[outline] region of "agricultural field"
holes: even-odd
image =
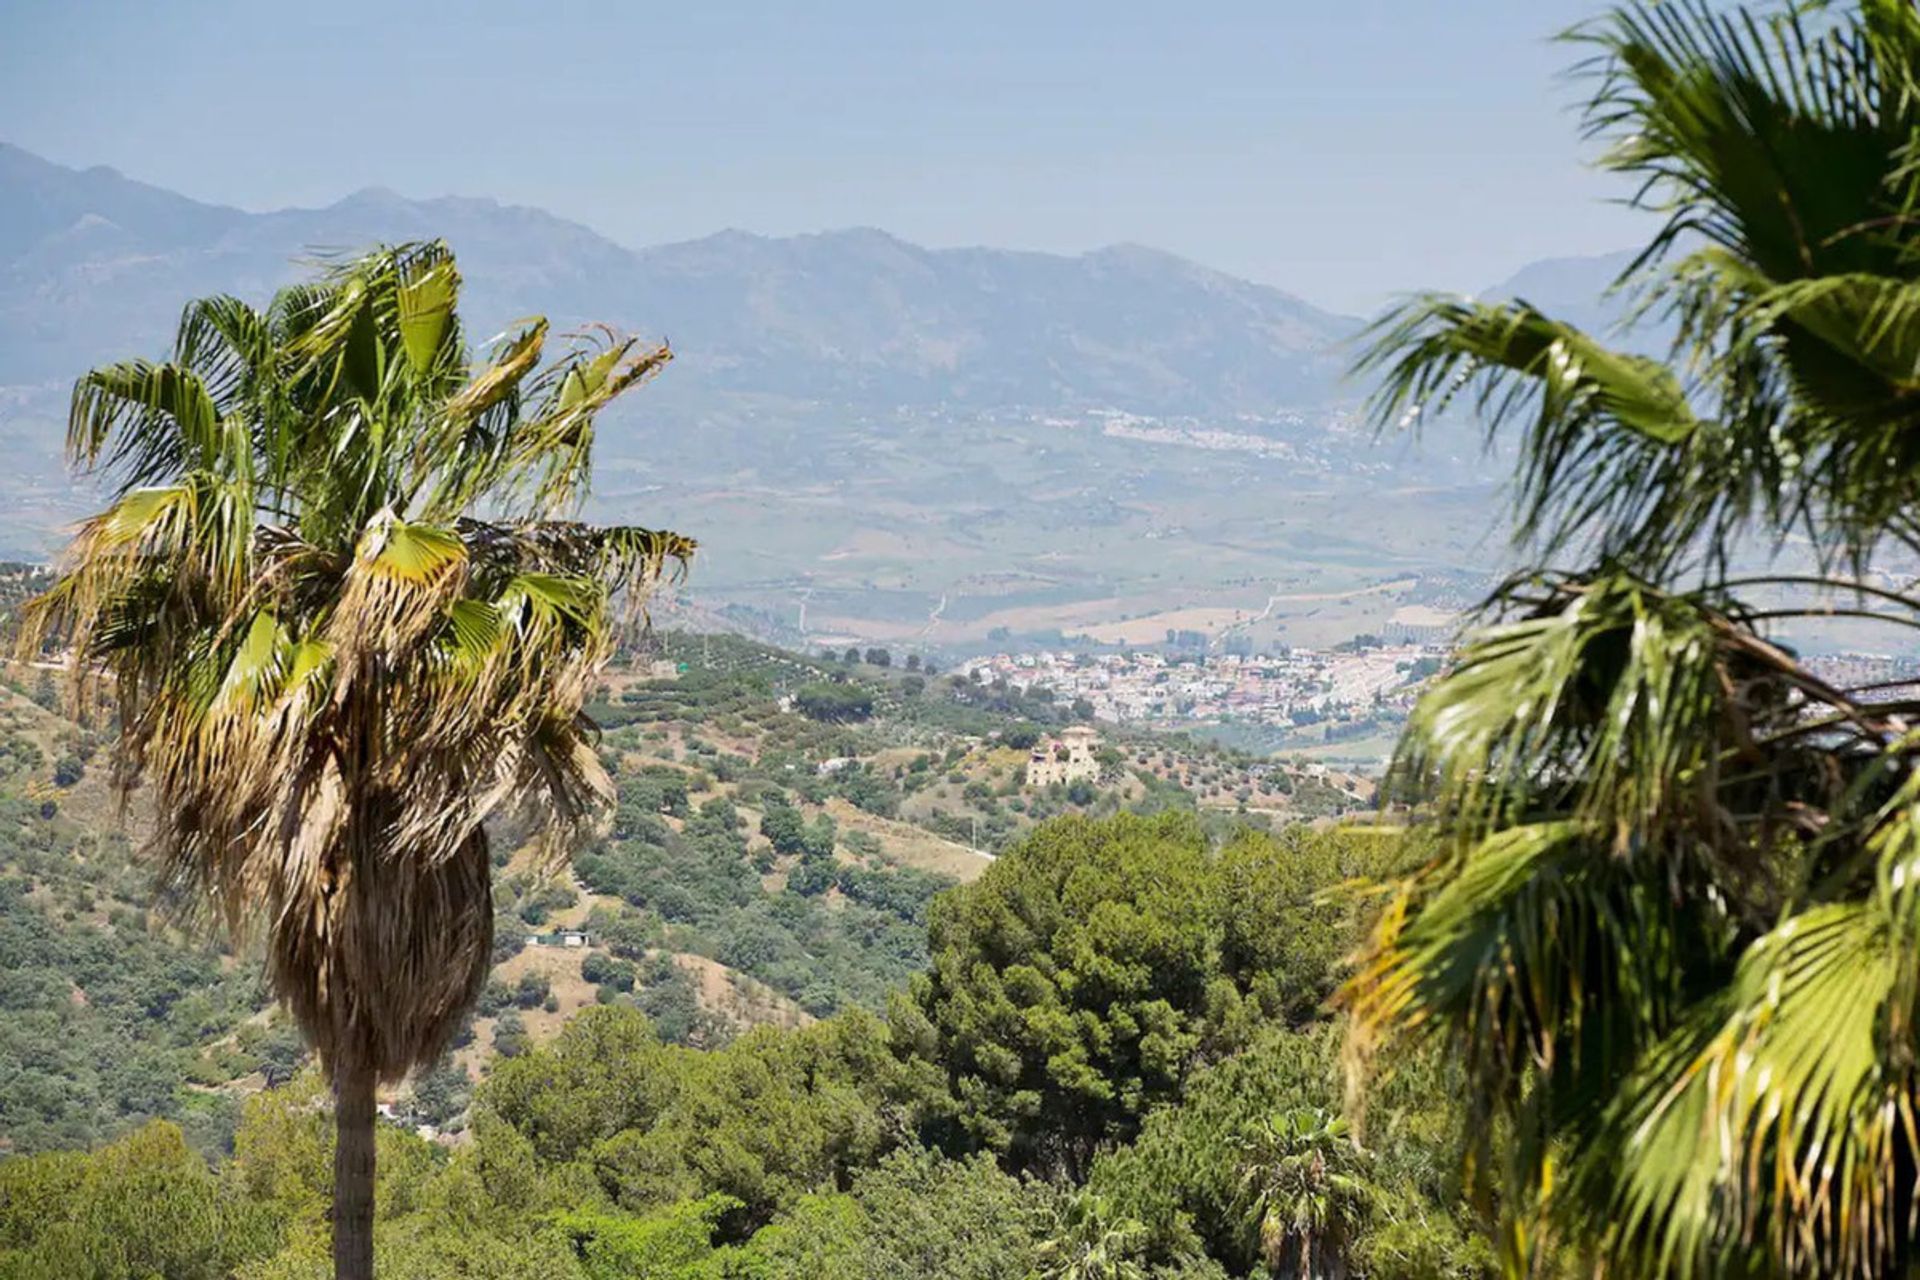
[[[895,413],[829,413],[799,405],[734,401],[708,410],[698,455],[683,456],[667,427],[648,418],[620,424],[618,447],[648,461],[612,460],[596,474],[597,515],[697,531],[703,548],[684,593],[702,609],[733,609],[761,635],[792,647],[857,642],[958,650],[1077,637],[1090,644],[1150,641],[1171,627],[1246,638],[1257,645],[1330,645],[1386,623],[1396,609],[1452,594],[1469,603],[1497,576],[1503,545],[1492,524],[1500,502],[1476,443],[1441,433],[1417,446],[1376,439],[1341,411],[1316,411],[1299,420],[1235,424],[1237,440],[1273,444],[1269,449],[1207,447],[1213,434],[1198,422],[1127,431],[1099,414],[1041,415],[903,409]],[[664,449],[677,455],[670,478],[649,461]]]

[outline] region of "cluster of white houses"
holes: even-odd
[[[1283,654],[1250,656],[1229,654],[1179,659],[1148,651],[1093,655],[1056,652],[997,654],[965,663],[960,670],[983,681],[1004,680],[1016,689],[1045,684],[1059,700],[1085,699],[1101,719],[1124,723],[1199,723],[1237,721],[1286,726],[1300,720],[1333,718],[1344,710],[1371,710],[1384,704],[1410,704],[1421,669],[1435,665],[1445,650],[1436,645],[1405,643],[1346,650],[1295,649]]]

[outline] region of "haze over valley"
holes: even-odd
[[[0,438],[14,463],[0,479],[0,553],[44,560],[93,495],[69,481],[61,457],[66,397],[76,371],[119,354],[165,355],[181,298],[226,291],[258,302],[329,252],[436,234],[459,252],[475,339],[540,309],[560,332],[593,320],[672,341],[675,363],[603,423],[591,513],[698,530],[703,554],[680,603],[700,616],[789,644],[870,641],[960,651],[1022,642],[1147,643],[1174,629],[1268,646],[1324,645],[1474,599],[1505,551],[1493,518],[1500,471],[1470,427],[1438,424],[1418,443],[1379,439],[1357,416],[1348,342],[1365,321],[1149,248],[1122,244],[1072,256],[982,248],[929,250],[869,228],[774,239],[731,230],[683,243],[629,249],[549,212],[463,196],[417,200],[372,188],[320,208],[256,213],[201,202],[102,168],[74,170],[0,144]],[[1534,264],[1494,289],[1586,314],[1619,261],[1599,257]]]

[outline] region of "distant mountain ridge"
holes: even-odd
[[[74,170],[0,143],[0,383],[59,381],[108,356],[163,351],[182,300],[217,290],[259,300],[302,271],[298,259],[381,241],[444,235],[461,257],[474,318],[484,327],[538,310],[565,324],[592,319],[674,340],[676,392],[725,391],[870,405],[1105,406],[1143,413],[1237,414],[1316,406],[1338,396],[1339,344],[1357,324],[1271,287],[1247,282],[1152,249],[1124,244],[1073,256],[985,248],[927,249],[868,228],[775,238],[728,230],[693,241],[632,250],[546,211],[462,196],[415,200],[376,187],[324,207],[256,213],[195,201],[102,168]]]
[[[414,199],[373,187],[320,208],[254,212],[202,202],[98,168],[77,171],[0,144],[0,552],[35,561],[54,553],[96,492],[68,475],[61,453],[67,392],[77,373],[104,360],[166,353],[184,300],[223,291],[257,302],[311,269],[300,260],[377,243],[442,235],[457,251],[467,285],[461,311],[476,342],[529,313],[547,314],[560,332],[590,320],[672,340],[677,358],[665,376],[611,411],[598,432],[591,517],[683,529],[703,544],[691,591],[710,616],[800,645],[878,641],[936,651],[1025,640],[1042,647],[1117,626],[1148,638],[1199,627],[1253,645],[1317,645],[1387,626],[1401,606],[1451,607],[1498,558],[1496,486],[1506,470],[1464,413],[1428,422],[1418,440],[1376,438],[1353,411],[1363,389],[1343,378],[1359,321],[1154,249],[1122,244],[1072,256],[991,248],[926,249],[870,227],[775,238],[735,230],[636,250],[543,210],[469,197]],[[1503,286],[1560,315],[1598,291],[1605,263],[1550,263]]]
[[[1632,298],[1613,289],[1639,251],[1622,250],[1606,254],[1555,258],[1533,262],[1487,292],[1488,297],[1523,300],[1549,316],[1574,325],[1621,348],[1657,358],[1666,355],[1676,331],[1672,321],[1660,315],[1644,316],[1630,327],[1625,323],[1632,310]]]

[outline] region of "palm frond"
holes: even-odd
[[[1596,554],[1659,574],[1696,547],[1712,555],[1759,521],[1763,525],[1778,513],[1776,478],[1787,461],[1765,431],[1737,430],[1698,414],[1672,372],[1653,360],[1611,351],[1591,337],[1522,303],[1484,305],[1430,294],[1404,304],[1371,327],[1357,369],[1380,376],[1369,407],[1378,427],[1407,429],[1454,407],[1465,396],[1493,435],[1512,425],[1520,428],[1520,468],[1515,480],[1516,538],[1548,559],[1567,551]]]
[[[68,454],[80,466],[123,472],[129,484],[140,485],[159,483],[187,469],[211,470],[232,456],[212,395],[196,374],[183,366],[135,360],[94,369],[75,384],[68,433]]]
[[[1622,1263],[1680,1277],[1711,1273],[1723,1254],[1756,1252],[1793,1274],[1880,1274],[1891,1264],[1908,1229],[1899,1182],[1909,1175],[1917,1152],[1911,1074],[1887,1069],[1886,1020],[1900,978],[1888,947],[1888,919],[1865,903],[1833,903],[1799,913],[1749,947],[1726,993],[1703,1006],[1640,1063],[1618,1095],[1602,1136],[1574,1174],[1587,1183],[1591,1204],[1612,1206],[1596,1234]]]
[[[1893,1274],[1911,1269],[1920,1235],[1920,1123],[1915,1116],[1920,960],[1920,700],[1888,688],[1830,686],[1767,633],[1770,626],[1825,615],[1920,627],[1920,601],[1861,578],[1888,543],[1920,551],[1920,241],[1920,9],[1907,0],[1753,7],[1653,0],[1625,5],[1573,35],[1593,52],[1589,129],[1612,144],[1604,164],[1639,183],[1633,202],[1661,220],[1620,288],[1677,332],[1667,365],[1615,355],[1528,308],[1421,299],[1378,327],[1364,366],[1383,378],[1373,409],[1383,425],[1470,398],[1490,429],[1519,428],[1521,540],[1543,554],[1588,557],[1584,574],[1525,573],[1495,594],[1481,629],[1416,706],[1393,769],[1394,795],[1441,834],[1437,857],[1397,887],[1342,996],[1354,1013],[1351,1047],[1363,1065],[1397,1036],[1437,1037],[1469,1073],[1476,1171],[1497,1178],[1513,1241],[1542,1238],[1532,1225],[1567,1228],[1609,1273],[1733,1277]],[[1734,555],[1795,539],[1823,569],[1731,577]],[[1808,593],[1807,601],[1756,608],[1735,594],[1743,589]]]
[[[385,247],[331,264],[317,280],[284,290],[260,313],[228,297],[188,305],[169,365],[130,362],[93,371],[76,386],[71,432],[76,460],[104,470],[117,486],[109,506],[82,526],[53,588],[27,609],[26,647],[64,646],[80,685],[110,688],[118,712],[124,785],[143,783],[154,804],[151,850],[171,900],[263,931],[272,981],[325,1061],[392,1079],[440,1051],[487,973],[491,920],[486,821],[505,808],[537,810],[551,856],[563,856],[597,822],[611,795],[584,705],[619,640],[619,599],[636,602],[693,554],[693,541],[669,532],[546,520],[585,485],[594,414],[665,362],[665,352],[613,337],[540,370],[546,321],[531,319],[482,368],[473,366],[457,318],[459,271],[443,243]]]

